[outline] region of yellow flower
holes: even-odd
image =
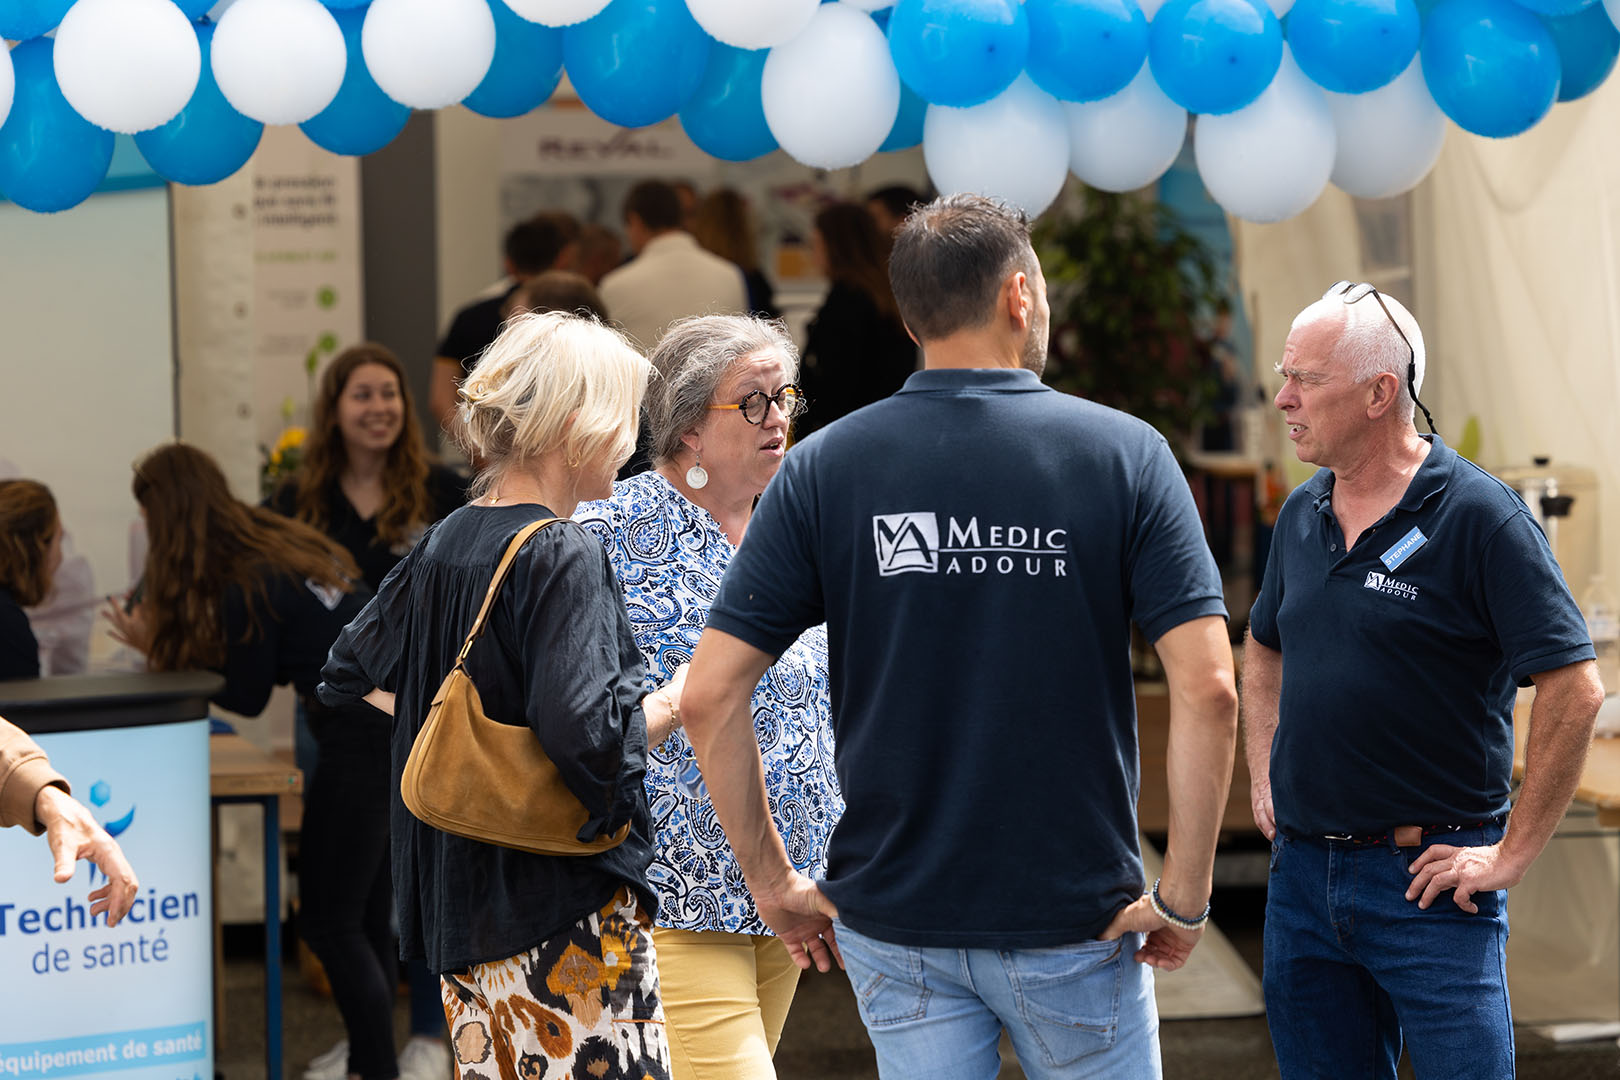
[[[306,439],[306,430],[300,427],[288,427],[282,432],[277,444],[277,450],[295,449],[302,446]]]

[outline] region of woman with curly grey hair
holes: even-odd
[[[722,575],[744,535],[755,501],[775,474],[788,448],[791,421],[802,411],[796,350],[779,323],[741,316],[701,316],[676,322],[650,356],[655,372],[644,407],[654,469],[615,484],[611,498],[580,507],[575,518],[602,539],[623,590],[631,625],[651,680],[667,677],[691,658]],[[646,784],[653,819],[654,853],[649,878],[660,899],[654,932],[675,1080],[774,1077],[772,1058],[795,990],[799,968],[760,918],[714,812],[679,719],[673,735],[649,751]],[[796,866],[813,878],[824,873],[826,843],[843,807],[833,772],[825,629],[817,626],[786,650],[756,687],[751,706],[764,760],[771,809]]]

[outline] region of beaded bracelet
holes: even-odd
[[[1208,921],[1211,913],[1211,906],[1207,903],[1201,914],[1192,920],[1174,913],[1162,900],[1159,890],[1162,879],[1156,879],[1149,894],[1150,904],[1157,915],[1171,926],[1190,931],[1201,930]]]

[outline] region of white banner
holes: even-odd
[[[508,175],[581,176],[642,176],[673,177],[711,174],[717,163],[690,141],[676,118],[639,129],[622,128],[605,121],[576,103],[564,103],[542,106],[521,117],[502,121],[503,172]]]
[[[117,839],[142,882],[137,899],[124,921],[109,931],[101,916],[90,917],[87,895],[105,879],[84,861],[67,884],[52,881],[50,856],[44,841],[15,828],[0,832],[0,1076],[0,1080],[52,1080],[59,1077],[115,1076],[123,1080],[171,1080],[213,1076],[212,925],[210,896],[209,753],[207,720],[130,728],[44,735],[36,739],[75,791]]]

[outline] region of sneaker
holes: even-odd
[[[398,1056],[399,1080],[451,1080],[452,1074],[451,1058],[448,1048],[442,1040],[436,1038],[412,1037]]]
[[[349,1044],[347,1038],[337,1042],[332,1048],[312,1059],[303,1074],[303,1080],[347,1080],[348,1072]]]

